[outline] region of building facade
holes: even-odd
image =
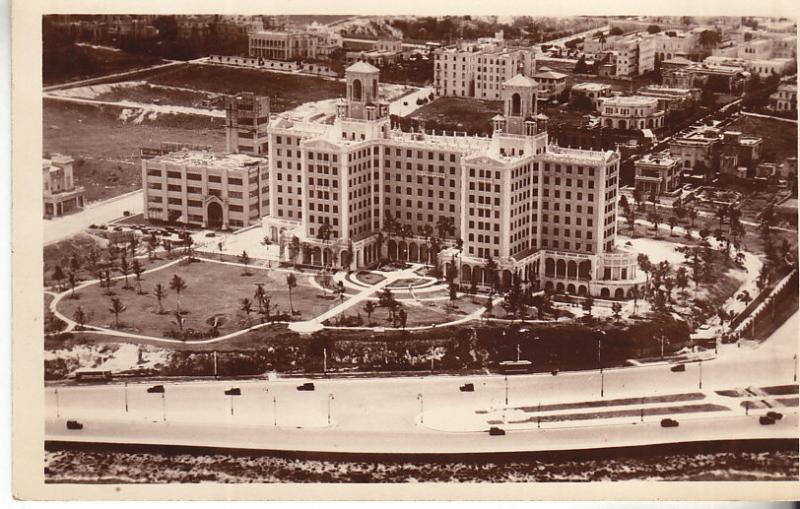
[[[252,155],[264,155],[268,153],[268,136],[267,129],[270,119],[270,105],[268,97],[259,97],[249,92],[245,92],[225,98],[226,118],[225,128],[226,132],[226,152],[231,153],[242,153]]]
[[[797,109],[797,85],[788,83],[779,84],[777,91],[770,95],[770,106],[776,111],[791,111]]]
[[[604,99],[601,108],[601,126],[622,129],[661,129],[664,125],[664,110],[659,108],[659,100],[653,97],[635,96],[618,96]]]
[[[528,49],[498,47],[494,46],[463,45],[438,49],[434,51],[434,87],[437,96],[472,97],[489,100],[501,100],[501,84],[518,74],[532,76],[535,63],[532,51]]]
[[[627,298],[645,278],[637,272],[636,254],[615,247],[620,153],[562,148],[548,145],[546,118],[536,115],[537,84],[520,73],[500,85],[505,113],[494,118],[492,137],[450,136],[401,131],[389,125],[388,104],[378,94],[379,70],[361,61],[346,70],[347,98],[337,106],[337,119],[333,125],[298,122],[278,117],[269,127],[270,211],[263,221],[266,236],[279,244],[283,259],[316,266],[328,265],[351,269],[373,265],[386,258],[440,265],[446,271],[456,269],[458,283],[507,288],[515,272],[539,289],[612,298]],[[486,269],[488,258],[497,262],[495,274]]]
[[[259,58],[279,60],[285,60],[312,59],[317,58],[317,44],[319,39],[311,33],[300,31],[257,31],[249,34],[249,56]]]
[[[635,162],[635,188],[643,193],[645,197],[652,195],[650,194],[659,195],[671,192],[678,188],[680,182],[679,165],[677,159],[672,158],[668,154],[649,154],[640,159]]]
[[[76,186],[73,173],[73,164],[74,160],[70,157],[54,153],[50,158],[43,159],[42,168],[44,217],[57,217],[84,207],[84,187]]]
[[[634,33],[621,36],[609,36],[605,38],[587,38],[584,42],[584,52],[601,61],[607,57],[612,61],[608,64],[612,68],[609,74],[619,77],[626,76],[638,76],[654,69],[656,49],[655,39],[649,34]]]

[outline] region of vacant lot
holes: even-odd
[[[137,82],[124,82],[119,84],[107,85],[108,90],[93,96],[94,99],[113,102],[126,101],[138,103],[174,105],[205,109],[224,109],[224,102],[221,94],[211,94],[201,91]]]
[[[73,44],[59,49],[55,52],[44,51],[43,82],[45,86],[129,71],[164,63],[160,58],[143,54],[133,54],[111,48]]]
[[[412,114],[411,119],[426,122],[426,129],[438,129],[464,131],[471,133],[491,133],[491,118],[504,110],[501,101],[484,101],[472,98],[446,97],[441,97],[428,104],[423,106]]]
[[[787,157],[797,157],[797,125],[792,123],[778,120],[743,115],[727,127],[727,130],[740,131],[744,134],[763,138],[762,153],[762,160],[780,163]]]
[[[256,283],[262,283],[271,299],[272,314],[290,312],[289,292],[286,283],[286,273],[249,268],[250,275],[244,275],[243,267],[211,262],[196,263],[175,265],[142,276],[141,283],[143,294],[138,294],[135,289],[135,276],[128,276],[130,289],[124,289],[124,280],[112,281],[112,295],[107,295],[106,289],[95,284],[78,291],[79,299],[63,298],[59,304],[59,311],[71,317],[79,305],[90,316],[87,323],[109,328],[116,328],[113,314],[110,310],[112,297],[119,298],[126,309],[119,316],[119,330],[158,337],[163,336],[166,331],[179,329],[175,316],[178,296],[170,287],[170,281],[176,274],[186,282],[186,288],[180,294],[180,310],[185,312],[183,328],[204,331],[210,329],[211,321],[217,317],[219,334],[223,335],[259,323],[258,306],[253,302],[250,320],[241,309],[241,300],[248,297],[252,302]],[[297,276],[297,286],[293,291],[294,309],[300,312],[296,319],[310,319],[332,308],[338,301],[321,298],[321,292],[309,284],[306,277]],[[158,301],[153,290],[159,282],[167,290],[167,296],[162,300],[163,314],[159,313]]]
[[[271,112],[282,112],[306,102],[340,97],[345,95],[345,84],[339,81],[307,76],[269,72],[251,69],[227,68],[211,65],[187,64],[168,69],[148,79],[150,83],[202,90],[208,92],[230,94],[241,92],[251,92],[271,98],[270,108]]]
[[[142,147],[157,147],[163,142],[173,142],[209,145],[215,150],[224,150],[224,133],[221,120],[189,115],[162,115],[152,120],[145,120],[138,124],[119,119],[124,109],[110,106],[82,105],[47,99],[43,101],[43,147],[45,154],[58,153],[69,155],[75,159],[74,169],[77,184],[86,187],[86,201],[106,199],[141,187],[141,169],[138,150]]]

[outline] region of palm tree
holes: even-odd
[[[677,226],[678,221],[676,217],[674,216],[670,216],[668,220],[668,221],[670,228],[670,236],[672,236],[674,227]]]
[[[87,318],[86,314],[80,306],[78,306],[78,307],[75,312],[74,311],[73,317],[75,321],[78,325],[79,327],[83,328],[84,325],[87,319]]]
[[[376,307],[372,300],[367,300],[363,307],[365,313],[367,314],[368,318],[368,323],[371,323],[371,314],[375,311]]]
[[[175,274],[171,280],[169,285],[172,290],[176,292],[176,296],[177,310],[179,314],[181,310],[180,305],[180,293],[188,287],[185,282],[179,275]]]
[[[56,281],[57,285],[57,288],[60,292],[61,288],[61,282],[65,277],[65,275],[60,265],[56,265],[52,275],[52,279]]]
[[[70,271],[72,272],[69,272],[68,277],[69,284],[71,288],[71,298],[75,298],[75,294],[76,278],[75,272]]]
[[[690,219],[692,228],[694,227],[694,223],[696,218],[698,214],[696,209],[694,208],[696,207],[691,206],[686,209],[687,214]]]
[[[241,305],[240,309],[245,313],[247,318],[248,326],[251,325],[250,313],[252,312],[252,302],[249,298],[244,298],[240,301]]]
[[[128,274],[130,271],[130,267],[124,254],[123,254],[120,260],[120,265],[119,269],[125,278],[125,282],[123,288],[127,289],[129,288],[128,279]]]
[[[160,282],[155,286],[154,294],[157,299],[159,309],[158,314],[164,314],[162,303],[162,299],[166,297],[167,293],[165,288]]]
[[[254,293],[254,299],[258,306],[258,312],[261,313],[263,312],[263,306],[262,306],[265,294],[263,283],[256,283],[256,289]]]
[[[246,251],[243,251],[241,255],[238,256],[239,263],[243,264],[245,267],[244,275],[249,275],[248,267],[251,260],[249,256]]]
[[[339,281],[336,288],[336,292],[339,297],[341,303],[342,301],[343,303],[345,296],[345,289],[344,285],[342,281]]]
[[[142,294],[141,285],[141,275],[144,271],[141,265],[137,259],[133,259],[131,270],[134,274],[136,278],[137,292],[138,294]]]
[[[114,296],[111,300],[111,306],[108,310],[113,313],[115,317],[115,328],[119,328],[119,323],[118,319],[120,313],[124,312],[126,308],[120,300],[120,299]]]
[[[646,254],[640,253],[637,257],[637,261],[640,268],[645,273],[647,277],[646,282],[646,287],[650,286],[649,285],[649,281],[650,273],[653,267],[651,262],[650,262],[649,258]]]
[[[293,290],[297,285],[297,281],[296,277],[293,273],[289,273],[286,278],[286,281],[289,292],[290,304],[290,309],[292,314],[294,314],[293,301]]]
[[[492,290],[496,290],[496,271],[498,266],[496,261],[494,261],[491,255],[488,255],[484,264],[484,268],[489,277],[490,286]]]

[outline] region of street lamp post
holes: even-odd
[[[702,360],[700,360],[699,363],[699,381],[698,388],[701,389],[702,389]]]
[[[331,423],[331,406],[332,402],[335,398],[333,393],[329,393],[328,397],[327,416],[327,420],[329,426]]]
[[[664,341],[665,339],[663,335],[664,334],[660,335],[660,344],[661,352],[660,357],[662,361],[664,358]]]
[[[323,375],[326,375],[327,369],[327,348],[323,348]]]
[[[793,381],[797,382],[797,354],[794,354],[793,357],[793,362],[794,370]]]
[[[506,375],[504,376],[505,388],[505,405],[509,405],[508,396],[509,389],[508,384],[508,376]]]
[[[541,402],[539,402],[537,412],[537,428],[541,428]]]
[[[125,412],[127,413],[129,412],[128,395],[128,383],[126,380],[124,383],[124,394],[125,408]]]
[[[606,335],[605,331],[600,330],[597,342],[598,361],[599,371],[600,371],[601,389],[600,394],[602,399],[604,396],[604,370],[602,362],[602,354],[601,356],[602,348],[602,340]]]
[[[424,404],[423,395],[420,393],[417,394],[417,399],[420,403],[420,424],[424,424]]]
[[[60,403],[59,399],[58,388],[56,387],[54,391],[56,402],[57,419],[60,418]]]
[[[277,427],[277,401],[276,396],[273,396],[273,423],[274,427]]]
[[[162,418],[165,423],[166,421],[166,409],[165,396],[165,392],[161,392],[162,406]]]

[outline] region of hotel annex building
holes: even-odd
[[[519,74],[501,84],[505,114],[492,118],[494,132],[490,138],[400,131],[390,125],[388,103],[379,96],[379,69],[360,61],[346,69],[347,96],[338,103],[334,124],[300,122],[278,115],[267,127],[268,184],[259,187],[269,192],[259,203],[268,204],[261,215],[266,237],[279,244],[282,259],[292,256],[301,264],[355,269],[373,265],[386,258],[425,263],[438,262],[445,272],[456,269],[460,284],[498,285],[501,290],[510,286],[514,272],[538,288],[573,294],[615,298],[629,298],[645,278],[637,272],[636,253],[615,247],[620,153],[570,149],[548,145],[545,116],[536,113],[537,86],[533,80]],[[484,269],[490,257],[499,267],[494,278]],[[403,235],[386,231],[389,223],[403,224]],[[439,250],[433,250],[432,237],[438,237]],[[294,254],[291,246],[299,241],[301,248]],[[228,121],[229,131],[240,123]]]

